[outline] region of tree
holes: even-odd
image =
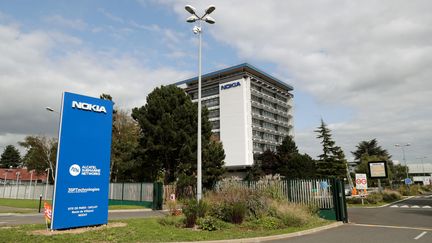
[[[309,155],[297,153],[293,153],[289,156],[284,156],[279,159],[282,161],[280,169],[280,173],[284,178],[295,179],[301,179],[312,178],[316,176],[315,162]]]
[[[35,170],[37,174],[43,174],[48,168],[52,170],[52,173],[50,173],[52,181],[54,181],[55,175],[56,158],[57,150],[57,139],[44,137],[45,136],[26,136],[23,142],[19,142],[19,145],[27,149],[27,151],[23,159],[23,164],[30,170]]]
[[[113,128],[112,135],[111,156],[110,175],[110,179],[112,182],[116,182],[119,180],[124,181],[132,179],[130,175],[132,174],[132,170],[135,162],[134,157],[134,152],[138,145],[139,133],[140,131],[137,122],[133,120],[131,116],[128,115],[126,111],[121,110],[117,110],[117,112],[113,114]]]
[[[135,150],[138,145],[139,132],[139,127],[137,123],[126,111],[117,109],[115,106],[113,112],[112,135],[111,152],[110,175],[110,181],[115,182],[119,180],[125,181],[128,180],[133,180],[132,172],[135,161],[133,157]],[[113,101],[112,95],[104,93],[100,95],[100,99]]]
[[[391,155],[389,155],[388,151],[379,146],[377,141],[375,138],[369,141],[361,141],[356,147],[356,151],[354,151],[350,152],[354,155],[356,161],[360,161],[363,155],[374,156],[382,157],[385,161],[391,158]]]
[[[203,188],[209,189],[213,189],[217,182],[217,181],[221,180],[223,175],[226,171],[224,164],[225,154],[222,143],[217,141],[210,141],[203,151],[203,179],[202,177]]]
[[[191,98],[181,89],[173,85],[158,87],[147,96],[147,101],[146,105],[139,108],[134,108],[132,112],[133,119],[138,122],[141,129],[141,134],[139,140],[139,145],[135,154],[137,165],[135,176],[142,179],[153,181],[161,179],[167,184],[177,181],[178,185],[181,184],[185,186],[195,184],[196,171],[197,125],[197,104],[192,103]],[[209,149],[209,156],[212,154],[209,146],[211,134],[211,125],[208,119],[208,111],[205,107],[202,112],[202,137],[203,159],[205,156],[205,150]],[[213,170],[206,171],[203,167],[203,179],[210,174]],[[219,168],[224,163],[221,161],[215,164]],[[216,157],[221,158],[220,153],[214,153]],[[207,159],[211,162],[215,159]]]
[[[276,153],[269,150],[265,151],[260,155],[258,157],[254,164],[248,172],[246,178],[249,180],[256,180],[263,176],[279,174],[285,178],[310,178],[315,177],[315,162],[308,154],[300,154],[296,145],[292,137],[287,135],[276,149]]]
[[[18,167],[21,163],[21,157],[19,151],[12,145],[7,145],[4,151],[1,156],[0,161],[0,166],[4,168],[14,167]]]
[[[298,153],[299,152],[297,147],[292,137],[288,135],[288,136],[285,137],[282,142],[277,148],[277,154],[280,156],[288,154]]]
[[[319,159],[317,162],[317,175],[321,177],[329,177],[342,178],[346,177],[346,161],[345,156],[341,148],[335,145],[335,143],[332,138],[331,131],[327,126],[321,118],[321,125],[314,131],[318,133],[317,138],[321,139],[321,143],[323,148],[323,154],[319,155]]]

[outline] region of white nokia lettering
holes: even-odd
[[[107,113],[106,109],[104,106],[94,105],[87,103],[82,102],[72,101],[72,108],[84,110],[97,112],[99,113],[104,112],[102,113]]]

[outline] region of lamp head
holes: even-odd
[[[195,20],[199,20],[197,19],[199,18],[194,15],[191,16],[186,19],[186,22],[191,23],[197,21]]]
[[[214,24],[215,22],[215,21],[212,17],[208,16],[206,16],[206,18],[205,16],[203,20],[208,23],[210,24]]]
[[[213,5],[209,5],[211,6],[207,6],[209,7],[205,10],[205,14],[207,14],[207,15],[211,13],[215,10],[215,6]]]
[[[197,10],[192,6],[190,5],[186,5],[185,8],[186,11],[193,15],[196,15],[195,11]]]

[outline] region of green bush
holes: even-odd
[[[285,227],[285,226],[281,219],[274,217],[266,216],[268,217],[264,217],[258,220],[261,226],[265,229],[271,230],[275,229],[279,229]]]
[[[370,204],[378,204],[376,203],[381,202],[383,201],[383,197],[380,193],[374,192],[373,192],[369,194],[366,199]]]
[[[245,204],[241,202],[237,202],[232,204],[229,211],[230,221],[235,224],[241,224],[245,218],[247,209]]]
[[[402,196],[399,192],[390,190],[384,190],[382,193],[383,201],[386,202],[391,202],[399,200],[403,197]]]
[[[213,231],[225,229],[230,227],[231,226],[227,223],[223,221],[216,218],[209,216],[207,216],[203,218],[199,218],[197,221],[197,225],[198,225],[200,229],[209,231]]]
[[[361,198],[359,197],[353,197],[349,198],[346,198],[346,202],[349,204],[361,204],[362,202]]]
[[[192,199],[184,203],[182,210],[185,216],[185,226],[188,227],[192,227],[195,225],[198,218],[205,217],[208,208],[208,204],[203,200],[200,200],[199,203],[196,199]]]

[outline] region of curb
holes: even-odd
[[[372,207],[351,207],[354,208],[364,208],[369,209],[378,208],[382,208],[398,203],[403,201],[408,200],[416,196],[407,196],[409,197],[393,202],[389,203],[384,205]]]
[[[229,243],[242,243],[257,242],[261,242],[273,240],[280,240],[294,237],[306,235],[338,227],[344,224],[343,222],[336,222],[331,224],[319,227],[301,231],[297,232],[290,233],[278,235],[269,236],[261,237],[248,238],[234,239],[219,240],[205,241],[194,241],[197,243],[220,243],[224,242]],[[175,242],[178,243],[194,243],[189,241],[190,242]]]
[[[148,208],[144,209],[124,209],[112,210],[108,210],[109,213],[124,212],[141,212],[154,211],[151,209],[147,209]]]

